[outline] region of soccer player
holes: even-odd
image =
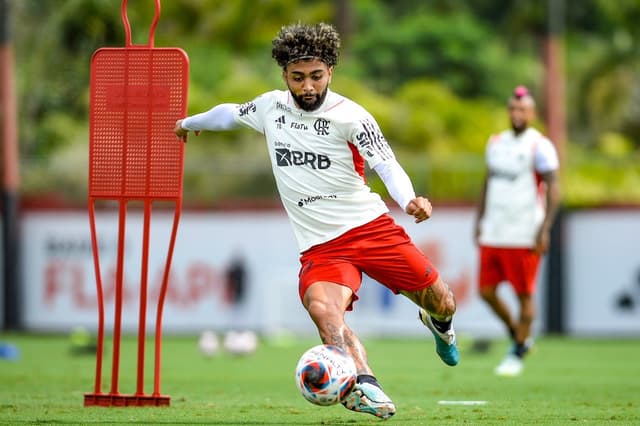
[[[354,358],[358,372],[357,385],[343,403],[346,408],[386,419],[396,413],[395,405],[383,391],[368,363],[365,347],[345,322],[345,314],[357,299],[363,272],[398,294],[403,294],[419,306],[419,318],[435,337],[437,353],[447,365],[457,365],[459,357],[452,320],[455,310],[454,296],[430,261],[412,242],[404,230],[394,222],[380,196],[369,189],[364,178],[365,163],[376,171],[399,206],[419,223],[430,218],[432,207],[428,199],[416,195],[409,177],[397,161],[391,148],[373,117],[363,107],[329,89],[340,48],[339,34],[330,24],[293,24],[282,28],[272,43],[272,56],[282,69],[282,76],[288,90],[276,90],[265,93],[244,104],[220,104],[207,111],[177,121],[174,132],[185,141],[189,131],[216,131],[247,127],[264,134],[281,200],[291,222],[300,249],[299,294],[302,303],[316,326],[323,343],[340,346]]]
[[[535,118],[535,100],[525,87],[519,85],[508,100],[508,110],[512,128],[490,137],[486,150],[486,161],[487,171],[478,207],[475,232],[480,254],[479,265],[479,292],[481,296],[507,328],[513,344],[505,358],[495,369],[496,374],[506,376],[519,375],[523,368],[523,359],[531,344],[531,326],[535,316],[534,297],[539,260],[549,247],[550,231],[559,201],[557,174],[559,163],[557,153],[551,141],[530,125]],[[505,303],[497,294],[497,286],[503,282],[509,282],[516,294],[519,302],[519,317],[515,318]]]

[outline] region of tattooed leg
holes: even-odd
[[[330,329],[329,337],[328,341],[324,339],[321,332],[321,338],[325,344],[332,344],[340,347],[350,354],[356,365],[358,375],[365,374],[374,375],[368,365],[368,361],[366,351],[359,339],[345,323],[343,322],[341,326],[337,326],[336,324],[329,324],[328,329]]]
[[[436,282],[427,288],[414,292],[401,291],[401,293],[412,301],[417,305],[425,309],[434,318],[441,321],[447,321],[451,319],[456,309],[456,304],[454,295],[446,283],[440,277]]]
[[[316,327],[323,343],[338,346],[350,354],[356,365],[358,375],[365,374],[373,375],[368,363],[366,351],[359,339],[347,325],[344,321],[344,315],[346,308],[351,301],[352,293],[348,287],[328,282],[317,282],[310,286],[304,297],[303,303]]]

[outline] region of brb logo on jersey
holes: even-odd
[[[305,152],[293,150],[286,148],[276,148],[276,162],[279,167],[296,166],[309,166],[313,169],[317,169],[321,170],[328,169],[331,165],[331,161],[326,155],[309,152]]]

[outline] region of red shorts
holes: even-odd
[[[480,288],[497,286],[500,282],[509,281],[518,295],[532,295],[535,290],[540,255],[536,254],[531,248],[498,248],[494,247],[480,246],[480,259],[479,282]]]
[[[438,272],[428,259],[412,242],[402,227],[398,226],[389,215],[385,214],[370,222],[353,229],[334,239],[313,247],[302,253],[300,260],[301,264],[299,275],[299,293],[301,300],[309,286],[320,281],[332,282],[349,287],[354,293],[353,302],[358,299],[357,292],[361,285],[363,272],[397,294],[401,290],[413,292],[421,290],[433,284],[438,278]],[[347,310],[352,310],[351,303]]]

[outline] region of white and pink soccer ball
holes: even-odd
[[[223,341],[223,346],[227,353],[236,356],[240,356],[249,355],[255,352],[258,346],[258,340],[257,336],[253,331],[249,330],[238,331],[234,330],[230,330],[226,334]]]
[[[213,357],[223,351],[231,355],[236,356],[250,355],[257,350],[259,342],[256,333],[250,330],[237,331],[235,330],[230,330],[220,337],[213,330],[205,330],[200,336],[198,342],[198,348],[201,354],[206,357]]]
[[[206,330],[201,333],[198,342],[198,348],[200,352],[203,356],[208,358],[217,355],[220,349],[220,343],[217,335],[214,331],[210,330]]]
[[[352,390],[356,383],[357,372],[354,361],[347,353],[337,346],[325,345],[317,345],[307,350],[300,358],[295,370],[296,384],[303,397],[313,404],[324,406],[334,405],[343,400]]]

